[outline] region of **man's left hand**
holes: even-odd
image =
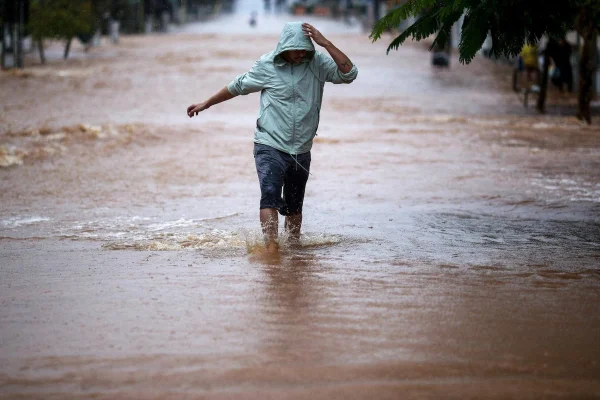
[[[302,28],[306,36],[310,37],[315,43],[323,47],[328,47],[326,46],[330,43],[321,33],[321,32],[311,25],[307,23],[303,23]]]

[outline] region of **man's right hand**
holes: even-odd
[[[237,95],[232,95],[226,86],[217,93],[204,102],[190,105],[187,109],[187,115],[191,118],[195,115],[215,105],[233,98]]]
[[[201,103],[195,104],[190,105],[187,109],[187,115],[191,118],[201,112],[209,108],[205,102]]]

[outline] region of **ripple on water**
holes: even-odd
[[[408,255],[413,247],[419,249],[418,257],[435,259],[441,265],[455,265],[458,259],[462,260],[462,264],[471,264],[476,270],[478,265],[499,267],[513,269],[519,266],[526,266],[538,263],[546,266],[552,265],[562,272],[572,272],[573,269],[582,267],[581,260],[597,255],[600,241],[599,223],[589,221],[565,220],[546,220],[523,218],[506,215],[491,215],[468,212],[443,212],[445,213],[426,214],[415,217],[415,225],[421,228],[399,233],[405,238],[402,242],[407,244],[398,248]]]
[[[540,174],[531,179],[531,184],[536,187],[545,192],[545,198],[556,198],[565,202],[583,201],[596,203],[600,203],[600,184],[595,182],[588,181],[580,177],[574,178],[564,176],[552,177],[548,177]]]

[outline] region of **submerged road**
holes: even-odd
[[[263,259],[258,221],[259,192],[252,154],[252,134],[259,103],[258,94],[233,99],[189,120],[184,112],[189,104],[205,99],[252,66],[255,59],[274,48],[286,15],[259,15],[257,29],[248,27],[249,2],[236,14],[189,25],[172,34],[123,37],[119,46],[106,43],[86,54],[74,44],[72,59],[28,68],[23,73],[0,72],[0,293],[0,398],[204,398],[211,399],[454,398],[592,398],[600,396],[600,126],[583,126],[567,115],[539,116],[525,112],[510,88],[510,69],[483,59],[442,71],[432,69],[423,45],[409,44],[385,56],[386,40],[373,44],[357,27],[323,19],[309,19],[358,65],[359,77],[352,85],[327,85],[305,202],[302,247],[283,250],[279,262]],[[49,46],[48,55],[59,54],[60,46]]]

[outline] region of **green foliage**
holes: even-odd
[[[582,5],[575,25],[578,32],[584,25],[590,25],[590,27],[595,27],[596,30],[600,30],[600,1],[596,0],[581,0]]]
[[[536,0],[408,0],[406,3],[391,11],[374,25],[371,35],[373,41],[379,40],[385,31],[397,28],[402,21],[415,16],[417,21],[394,39],[387,48],[387,52],[397,48],[409,38],[418,41],[437,33],[432,47],[437,46],[443,47],[450,39],[451,26],[464,14],[459,51],[461,63],[470,63],[483,44],[489,33],[492,41],[491,55],[512,57],[518,54],[525,43],[537,43],[542,36],[561,37],[572,27],[579,9],[585,2],[598,6],[599,0],[562,0],[558,1]]]
[[[111,9],[112,0],[91,0],[92,16],[92,22],[93,26],[97,29],[101,27],[105,15],[110,13]]]
[[[122,20],[127,13],[129,7],[129,3],[131,3],[127,0],[114,0],[112,1],[111,10],[111,16],[116,20]]]
[[[89,34],[92,30],[92,13],[91,2],[87,0],[50,0],[44,1],[38,0],[32,2],[29,28],[34,39],[39,40],[44,38],[65,39],[69,39],[81,34]]]

